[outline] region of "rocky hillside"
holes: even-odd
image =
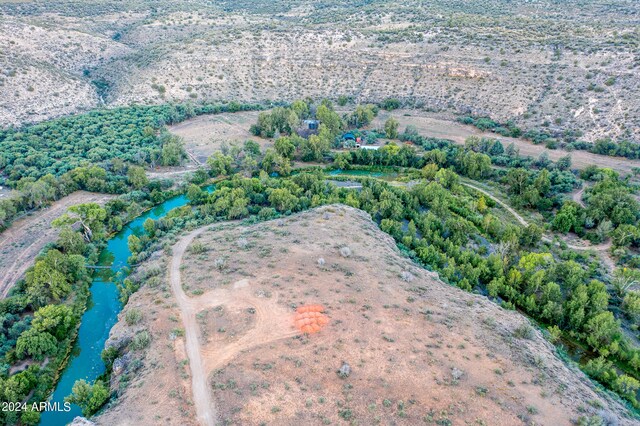
[[[640,139],[640,103],[634,94],[640,92],[638,45],[640,40],[637,17],[640,12],[639,2],[629,0],[612,3],[603,0],[514,2],[506,0],[486,0],[461,6],[454,1],[362,2],[311,2],[307,0],[212,2],[156,2],[159,6],[149,7],[143,2],[73,2],[61,0],[43,3],[6,2],[0,6],[4,16],[0,26],[0,125],[16,125],[105,105],[178,101],[230,100],[257,101],[345,95],[363,103],[393,97],[429,110],[488,115],[499,120],[514,120],[524,128],[545,128],[556,132],[579,130],[587,141],[603,137]]]
[[[476,424],[509,425],[524,424],[569,425],[581,421],[633,424],[623,407],[594,386],[578,369],[558,359],[554,348],[521,314],[503,309],[483,297],[452,288],[402,255],[390,237],[379,230],[366,213],[346,206],[332,204],[283,219],[246,226],[235,223],[218,224],[202,232],[191,244],[181,262],[182,289],[188,294],[188,305],[200,310],[195,317],[199,324],[198,339],[218,420],[227,424],[339,424],[345,420],[366,424]],[[99,424],[192,424],[194,418],[188,352],[181,332],[183,319],[164,272],[176,248],[144,264],[144,275],[154,276],[131,298],[109,340],[127,353],[114,362],[113,388],[120,396],[95,422]],[[317,333],[306,336],[294,330],[295,306],[323,304],[329,323]],[[129,343],[142,333],[150,334],[150,346],[141,348]]]

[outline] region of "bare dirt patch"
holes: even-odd
[[[246,226],[231,222],[197,230],[181,240],[172,252],[172,277],[181,277],[176,299],[169,293],[166,278],[152,292],[145,287],[134,300],[150,297],[139,309],[153,309],[154,324],[169,324],[186,312],[192,313],[201,364],[196,370],[190,352],[167,344],[166,325],[149,352],[176,366],[189,356],[187,376],[205,372],[212,409],[224,424],[341,424],[344,420],[361,424],[420,424],[425,421],[459,424],[513,425],[526,423],[567,425],[582,415],[606,410],[625,423],[623,408],[598,392],[584,374],[558,360],[552,346],[533,328],[525,339],[513,331],[530,325],[522,315],[502,309],[486,299],[449,286],[401,255],[392,239],[381,232],[364,212],[343,206],[326,206],[283,219]],[[178,402],[168,401],[169,406],[151,407],[146,396],[150,383],[127,387],[116,408],[101,415],[99,424],[122,424],[142,412],[148,421],[155,407],[164,413],[178,408]],[[300,333],[295,327],[296,307],[321,304],[330,322],[316,334]],[[195,313],[213,309],[224,310],[219,318],[210,317],[209,329],[218,325],[237,327],[234,338],[219,337],[206,339]],[[198,250],[186,249],[192,238],[197,241]],[[154,299],[167,309],[158,310],[150,301]],[[141,376],[151,374],[146,362]],[[191,390],[182,388],[188,401]],[[167,424],[175,424],[175,415]],[[191,327],[190,318],[184,326]]]
[[[159,167],[146,171],[146,174],[149,179],[171,179],[175,184],[187,181],[191,175],[204,166],[198,165],[191,161],[183,166]]]
[[[392,112],[382,111],[369,127],[376,128],[383,128],[385,120],[392,116],[399,121],[401,131],[410,125],[416,127],[420,134],[424,136],[448,139],[462,145],[469,136],[477,136],[498,139],[506,146],[513,143],[521,155],[536,158],[546,152],[551,160],[555,161],[570,154],[572,161],[572,168],[582,169],[590,165],[601,167],[611,168],[625,174],[631,174],[634,167],[640,167],[640,161],[617,157],[604,156],[583,151],[576,151],[568,152],[561,149],[551,150],[542,145],[536,145],[524,139],[505,137],[487,132],[483,132],[472,126],[464,125],[455,121],[452,115],[435,114],[417,110],[397,110]]]
[[[233,309],[226,308],[223,304],[209,309],[202,310],[196,314],[196,318],[200,326],[200,334],[203,345],[213,341],[223,344],[229,343],[236,340],[249,330],[255,326],[255,309],[251,307],[240,307]]]
[[[196,157],[203,164],[212,153],[220,150],[223,143],[229,143],[236,142],[241,144],[247,140],[253,140],[259,143],[263,149],[272,145],[273,141],[253,136],[249,131],[251,125],[257,122],[259,112],[255,111],[228,113],[199,116],[170,127],[170,131],[184,139],[186,149]]]
[[[2,298],[6,297],[9,291],[32,264],[34,259],[46,245],[56,240],[59,233],[58,229],[51,227],[51,222],[66,212],[69,207],[78,204],[93,202],[103,204],[114,196],[106,194],[99,194],[82,191],[78,191],[55,202],[49,207],[35,212],[16,221],[0,235],[0,293]]]

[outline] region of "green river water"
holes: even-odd
[[[139,235],[144,233],[143,226],[144,221],[149,218],[156,220],[164,216],[172,209],[186,205],[189,200],[183,195],[168,200],[143,214],[128,224],[108,241],[107,246],[100,255],[100,265],[111,267],[110,273],[95,273],[91,286],[91,302],[82,317],[77,340],[71,357],[59,380],[49,401],[62,405],[66,396],[70,394],[75,380],[84,379],[91,383],[105,372],[105,366],[101,358],[101,354],[112,327],[116,324],[118,315],[122,309],[116,285],[112,278],[120,271],[129,267],[127,260],[131,254],[128,245],[128,237],[133,234]],[[62,426],[72,421],[74,417],[82,415],[79,406],[72,405],[70,411],[47,411],[42,413],[40,424],[44,426]],[[207,191],[212,192],[214,187],[206,187]]]
[[[91,302],[83,316],[77,340],[73,354],[61,377],[51,398],[51,402],[63,404],[65,396],[69,395],[76,380],[83,379],[91,382],[105,372],[105,366],[100,356],[111,329],[117,323],[117,317],[122,308],[118,298],[118,292],[115,284],[111,278],[119,271],[130,266],[127,261],[131,254],[128,245],[128,237],[133,234],[139,235],[144,233],[142,225],[147,218],[158,219],[165,216],[172,209],[186,205],[188,201],[184,195],[170,199],[135,219],[109,240],[100,257],[100,265],[111,266],[111,274],[96,273],[91,286]],[[80,408],[72,404],[70,412],[58,411],[50,411],[42,413],[41,426],[60,426],[65,425],[81,414]],[[375,172],[363,170],[333,170],[326,174],[330,176],[368,176],[383,179],[397,177],[397,172]],[[589,355],[571,345],[566,345],[570,356],[577,362],[584,362]],[[205,188],[210,192],[214,190],[212,186]]]

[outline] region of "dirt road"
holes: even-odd
[[[60,230],[51,227],[51,222],[66,212],[69,207],[78,204],[93,202],[103,204],[114,196],[83,191],[78,191],[55,202],[49,207],[35,212],[14,222],[11,226],[0,235],[0,296],[4,298],[29,267],[33,264],[34,259],[47,244],[56,240]]]
[[[578,245],[566,243],[567,247],[571,249],[580,251],[593,250],[599,253],[609,272],[612,272],[615,267],[615,262],[609,255],[608,251],[611,247],[611,240],[597,245]],[[485,195],[501,206],[515,217],[518,222],[524,226],[528,226],[529,224],[520,214],[508,205],[487,191],[472,184],[463,181],[462,184],[479,192]],[[553,243],[553,239],[547,235],[542,235],[542,241]]]
[[[193,239],[199,234],[205,231],[204,227],[185,235],[173,248],[173,254],[169,270],[171,287],[179,307],[185,331],[186,350],[192,377],[192,386],[193,398],[199,423],[203,425],[214,425],[217,417],[211,393],[207,381],[208,375],[205,370],[200,352],[200,344],[198,340],[198,325],[195,316],[197,312],[184,292],[181,283],[180,268],[185,251]]]
[[[512,208],[508,205],[490,193],[478,187],[466,182],[462,182],[462,184],[479,192],[485,195],[501,206],[514,216],[518,222],[524,226],[528,226],[529,223],[518,213]]]
[[[191,173],[197,171],[198,167],[191,163],[189,163],[183,166],[157,167],[151,170],[146,170],[146,176],[150,179],[165,178],[177,175],[181,175],[187,173]]]
[[[583,194],[586,188],[586,186],[584,186],[581,188],[576,192],[572,194],[572,200],[581,206],[581,207],[586,208],[586,206],[582,200]]]
[[[208,225],[194,231],[181,238],[174,247],[169,272],[170,284],[180,310],[185,330],[185,338],[186,352],[191,370],[193,399],[199,423],[203,425],[211,425],[217,423],[217,412],[213,402],[208,378],[213,371],[221,367],[243,351],[299,334],[292,326],[291,313],[278,304],[278,296],[268,299],[254,295],[249,279],[244,279],[237,282],[230,288],[214,289],[194,297],[187,296],[182,287],[181,267],[186,250],[193,239],[207,230]],[[255,325],[236,341],[226,344],[214,341],[208,343],[199,339],[199,326],[196,315],[200,312],[221,305],[244,309],[250,307],[254,309]]]

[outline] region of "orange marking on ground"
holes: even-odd
[[[304,333],[312,334],[320,331],[323,327],[327,325],[329,321],[328,317],[322,313],[325,308],[321,305],[304,305],[306,306],[301,306],[296,309],[296,313],[294,317],[294,322],[297,329]]]

